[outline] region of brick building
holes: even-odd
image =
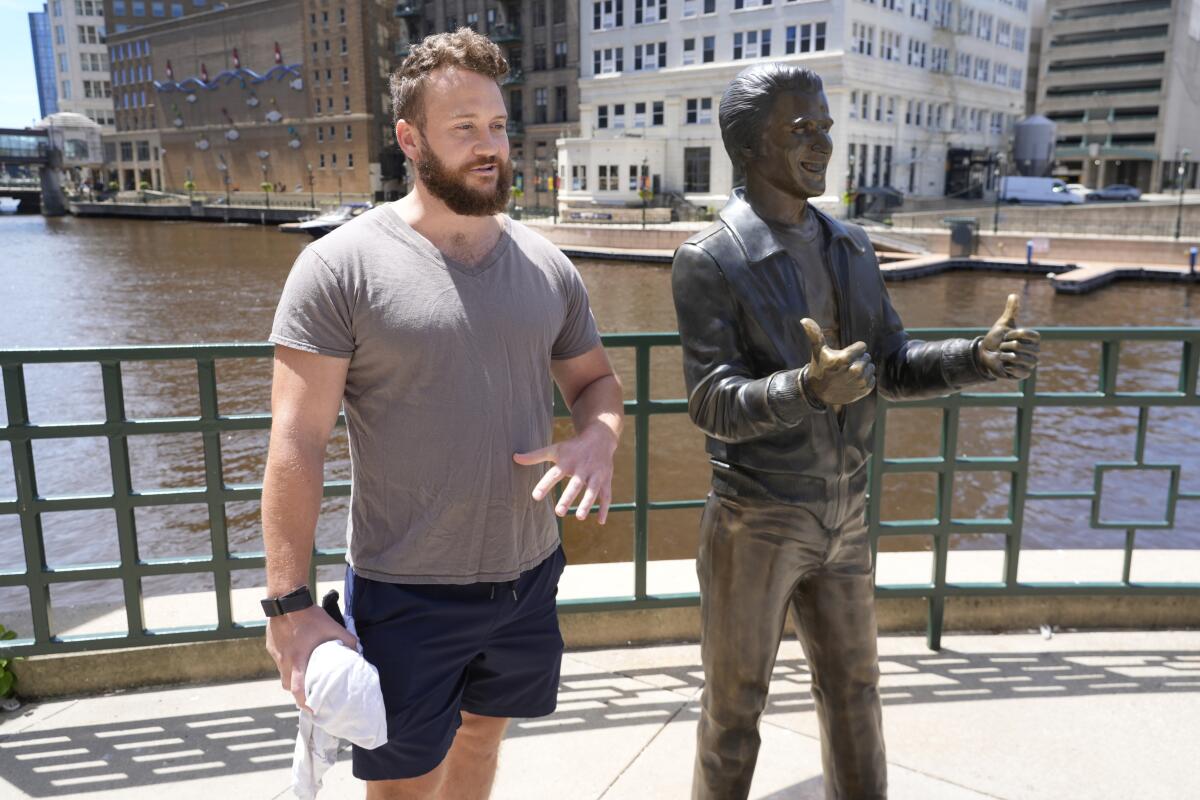
[[[199,192],[259,192],[264,182],[292,194],[335,193],[381,196],[399,191],[401,160],[392,140],[387,84],[398,25],[392,4],[371,0],[245,0],[239,3],[216,4],[179,17],[145,21],[109,35],[108,44],[116,83],[114,90],[118,134],[112,143],[118,179],[125,189],[141,183],[181,192],[190,178]]]

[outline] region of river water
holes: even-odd
[[[19,216],[0,218],[0,349],[264,341],[289,267],[308,239],[255,226]],[[1125,283],[1082,297],[1056,295],[1044,279],[988,273],[958,273],[889,285],[895,305],[909,327],[984,326],[998,316],[1010,291],[1022,295],[1022,323],[1037,326],[1200,326],[1200,287]],[[1041,409],[1035,414],[1031,489],[1090,490],[1096,463],[1131,461],[1134,453],[1136,409]],[[580,267],[602,332],[668,331],[675,328],[667,267],[581,260]],[[706,492],[707,472],[702,438],[682,414],[651,419],[651,500],[695,499]],[[103,419],[100,368],[92,364],[27,367],[30,417],[37,423]],[[96,438],[34,443],[38,486],[43,495],[112,492],[106,441]],[[127,413],[132,418],[199,414],[194,363],[129,364],[124,370]],[[203,486],[203,457],[199,434],[130,437],[134,490]],[[42,519],[48,562],[54,566],[119,560],[112,511],[46,513]],[[1025,512],[1025,547],[1111,548],[1123,546],[1124,533],[1089,528],[1089,501],[1030,502]],[[206,507],[185,505],[137,510],[138,554],[144,558],[209,554]],[[1146,461],[1182,465],[1182,489],[1200,492],[1200,409],[1152,410]],[[632,555],[632,514],[613,514],[607,527],[568,520],[564,534],[573,563],[630,559]],[[1166,473],[1123,473],[1105,479],[1104,517],[1161,518]],[[1182,352],[1178,344],[1145,344],[1122,348],[1120,390],[1173,390]],[[269,407],[269,360],[218,362],[220,413],[266,412]],[[954,481],[953,518],[998,518],[1006,515],[1010,477],[1003,473],[963,473]],[[969,457],[1011,453],[1014,411],[968,409],[963,411],[958,452]],[[1045,346],[1039,381],[1041,389],[1085,389],[1095,386],[1099,347]],[[936,456],[941,443],[938,412],[909,410],[890,414],[886,447],[888,456]],[[936,483],[933,474],[889,476],[884,483],[884,519],[926,519],[936,516]],[[654,559],[691,557],[695,550],[699,510],[654,511],[650,517],[650,554]],[[236,485],[260,482],[267,432],[228,433],[223,440],[225,480]],[[1180,502],[1174,530],[1138,532],[1138,547],[1200,547],[1200,517],[1196,503]],[[232,503],[226,508],[234,552],[260,550],[258,503]],[[678,349],[663,349],[653,360],[652,397],[683,397]],[[23,570],[24,562],[17,518],[0,514],[0,570]],[[326,548],[342,544],[347,500],[326,500],[317,541]],[[616,501],[633,500],[632,425],[618,454]],[[329,444],[328,477],[349,477],[345,436],[339,432]],[[0,442],[0,500],[15,496],[9,445]],[[885,537],[881,549],[927,549],[929,539]],[[632,397],[632,352],[611,354]],[[955,547],[998,547],[1000,537],[956,537]],[[179,589],[183,578],[147,579],[148,593]]]

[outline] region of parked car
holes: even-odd
[[[1019,202],[1049,204],[1079,204],[1084,202],[1084,197],[1069,190],[1064,181],[1054,178],[1010,176],[1002,178],[999,199],[1012,203]]]
[[[1095,190],[1088,194],[1086,199],[1090,201],[1136,201],[1140,199],[1141,195],[1141,191],[1135,187],[1124,184],[1113,184],[1102,188]]]
[[[1092,190],[1084,185],[1079,183],[1069,183],[1065,185],[1068,190],[1085,198],[1085,200]]]

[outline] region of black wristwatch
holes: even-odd
[[[315,604],[307,584],[278,597],[272,597],[261,600],[261,604],[266,617],[274,617],[301,610],[302,610]]]

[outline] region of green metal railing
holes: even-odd
[[[261,635],[263,622],[235,622],[231,607],[231,577],[235,571],[264,568],[263,554],[232,552],[227,536],[226,503],[261,499],[261,485],[230,485],[224,479],[220,436],[225,432],[269,429],[269,414],[220,414],[215,365],[223,359],[271,358],[273,347],[263,344],[212,345],[51,350],[0,350],[8,423],[0,431],[0,441],[11,443],[16,499],[0,501],[0,514],[18,517],[26,569],[0,573],[0,587],[22,587],[28,592],[33,630],[4,648],[10,655],[55,653]],[[1178,501],[1200,501],[1200,492],[1180,491],[1181,464],[1147,463],[1145,456],[1150,408],[1200,407],[1197,391],[1200,328],[1078,328],[1044,330],[1043,341],[1099,344],[1100,360],[1095,388],[1085,391],[1037,391],[1037,374],[1007,392],[967,393],[946,398],[879,405],[867,516],[875,545],[881,536],[920,535],[932,537],[933,570],[927,583],[878,586],[880,597],[916,597],[928,600],[928,641],[938,648],[947,596],[1200,594],[1200,583],[1151,583],[1131,581],[1130,570],[1137,528],[1172,528]],[[679,346],[677,333],[607,335],[603,340],[610,351],[634,351],[633,397],[625,406],[634,446],[635,473],[633,502],[613,505],[612,512],[633,514],[633,584],[614,596],[559,602],[563,612],[660,608],[697,604],[698,594],[653,594],[647,587],[650,512],[701,507],[705,500],[653,501],[649,493],[650,420],[653,415],[686,414],[685,399],[651,399],[651,357],[654,350]],[[1121,407],[1138,409],[1135,451],[1129,461],[1095,464],[1095,485],[1090,491],[1033,491],[1028,486],[1033,418],[1038,407]],[[1092,506],[1092,528],[1125,530],[1124,567],[1121,581],[1088,583],[1018,581],[1024,511],[1027,500],[1089,500]],[[101,371],[106,419],[97,422],[32,424],[28,411],[24,369],[29,364],[98,363]],[[46,497],[38,491],[32,443],[100,436],[107,441],[113,489],[112,493]],[[199,398],[199,416],[129,420],[125,410],[122,364],[157,361],[195,363]],[[131,479],[128,441],[133,436],[199,432],[203,442],[205,482],[204,488],[134,491]],[[47,565],[40,515],[51,512],[108,509],[116,513],[120,562],[62,567]],[[49,587],[59,583],[116,579],[122,583],[127,632],[69,636],[53,630]],[[207,507],[212,557],[139,558],[134,512],[138,508],[201,503]],[[148,630],[143,607],[142,578],[195,573],[212,575],[216,598],[216,625]],[[1165,470],[1169,480],[1166,514],[1157,520],[1106,520],[1101,515],[1102,476],[1110,470]],[[1182,345],[1177,387],[1170,392],[1121,392],[1116,384],[1121,345],[1127,341]],[[946,570],[951,535],[984,532],[1004,535],[1004,580],[990,583],[948,582]],[[937,457],[885,459],[884,446],[889,408],[941,409],[941,449]],[[959,416],[964,408],[1015,410],[1016,420],[1012,454],[986,458],[958,456]],[[1002,519],[953,519],[951,509],[955,473],[970,471],[1001,472],[1011,477],[1007,516]],[[884,474],[933,473],[937,481],[936,518],[924,520],[883,520],[880,512]],[[315,548],[310,578],[315,582],[317,566],[343,563],[345,550]],[[974,335],[980,331],[943,329],[912,332],[926,338]],[[349,495],[349,482],[326,482],[325,497]],[[567,414],[559,401],[556,414]]]

